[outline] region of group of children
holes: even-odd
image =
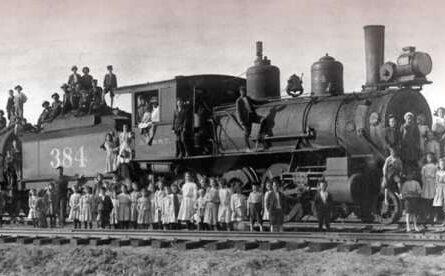
[[[284,196],[279,190],[279,180],[270,181],[266,182],[266,191],[264,195],[260,190],[258,185],[253,185],[252,190],[247,199],[242,193],[241,185],[236,184],[232,189],[223,178],[210,178],[202,177],[197,184],[190,173],[186,173],[184,184],[180,187],[174,183],[167,185],[163,179],[158,180],[155,184],[152,180],[147,187],[140,189],[136,183],[116,183],[108,185],[102,183],[93,187],[77,185],[73,187],[68,203],[69,213],[68,220],[73,222],[74,228],[91,228],[96,224],[98,228],[141,229],[180,229],[183,222],[188,229],[209,230],[230,230],[237,227],[238,223],[248,218],[250,219],[250,230],[253,231],[255,223],[258,223],[260,231],[263,231],[263,220],[270,220],[272,225],[271,231],[277,230],[282,232]],[[37,192],[33,188],[30,192],[29,201],[29,213],[28,218],[33,221],[34,227],[47,227],[49,218],[49,227],[55,227],[55,201],[54,185],[52,182],[48,187]]]

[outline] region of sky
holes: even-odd
[[[260,40],[264,42],[264,52],[281,71],[281,83],[283,89],[289,75],[305,73],[303,80],[306,91],[310,91],[310,65],[327,53],[344,64],[344,86],[346,92],[360,91],[365,81],[365,66],[363,26],[370,24],[381,24],[386,26],[385,61],[395,61],[404,46],[413,45],[419,50],[430,54],[433,61],[433,72],[427,77],[435,83],[424,88],[423,93],[433,109],[445,103],[445,5],[442,1],[382,0],[365,1],[361,0],[313,0],[309,1],[291,0],[189,0],[185,1],[161,0],[1,0],[0,5],[0,107],[5,108],[8,90],[20,83],[29,99],[25,106],[25,117],[35,123],[41,111],[42,101],[50,99],[51,93],[60,92],[60,85],[67,81],[72,65],[89,67],[92,75],[101,83],[108,64],[113,65],[118,78],[118,86],[170,79],[178,75],[189,75],[206,73],[240,75],[252,64],[255,57],[255,41]],[[117,100],[118,106],[125,110],[129,108],[129,97],[121,95]]]

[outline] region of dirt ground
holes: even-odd
[[[9,245],[1,244],[0,249],[0,275],[7,275],[445,275],[445,264],[443,256],[423,257],[416,257],[408,253],[394,257],[382,256],[378,254],[368,257],[353,253],[337,253],[334,249],[319,253],[310,253],[303,250],[288,251],[283,249],[268,252],[259,250],[243,251],[237,251],[233,249],[214,252],[209,252],[202,249],[187,251],[180,251],[173,249],[155,249],[148,247],[137,248],[127,247],[120,248],[106,247],[73,247],[68,245],[60,246]]]

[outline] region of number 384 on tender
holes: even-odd
[[[52,159],[50,162],[51,168],[56,168],[62,166],[65,168],[69,168],[75,166],[82,168],[86,168],[87,161],[84,149],[84,146],[81,146],[77,148],[69,147],[65,147],[61,149],[57,148],[53,148],[50,152]]]

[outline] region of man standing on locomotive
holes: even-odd
[[[408,112],[404,116],[405,123],[401,128],[401,152],[400,156],[404,166],[405,172],[413,170],[418,170],[418,161],[420,158],[420,137],[419,130],[414,117],[414,113]],[[418,176],[416,174],[416,179]]]
[[[76,85],[80,82],[81,76],[81,75],[77,73],[78,67],[74,65],[71,69],[72,73],[73,72],[69,77],[68,81],[68,85],[72,93],[76,88]]]
[[[14,104],[16,117],[21,120],[22,119],[23,119],[24,108],[24,104],[27,100],[27,96],[23,93],[22,92],[22,87],[19,85],[18,84],[15,88],[15,89],[17,92],[17,94],[14,99]]]
[[[249,140],[252,128],[252,124],[255,123],[260,124],[260,126],[256,144],[255,149],[256,150],[258,146],[258,142],[262,142],[265,149],[267,148],[267,144],[263,142],[264,128],[264,124],[265,118],[257,114],[254,105],[258,105],[266,103],[265,101],[261,101],[255,100],[246,95],[246,88],[242,85],[239,90],[240,96],[236,101],[236,107],[238,119],[242,125],[244,132],[244,137],[248,152],[250,152],[251,148]]]
[[[11,118],[15,111],[14,104],[14,92],[11,88],[9,91],[9,96],[7,102],[6,108],[7,116],[8,119],[11,123]]]
[[[172,131],[177,135],[176,144],[176,157],[180,158],[184,157],[188,157],[190,153],[189,150],[187,138],[188,132],[190,128],[190,116],[188,108],[184,105],[183,99],[177,99],[177,107],[174,113],[173,127]]]
[[[104,97],[105,95],[105,94],[110,93],[110,105],[111,109],[113,107],[114,95],[114,91],[117,87],[117,80],[116,76],[113,72],[113,68],[112,65],[108,65],[107,67],[108,73],[105,75],[103,83],[104,91]]]

